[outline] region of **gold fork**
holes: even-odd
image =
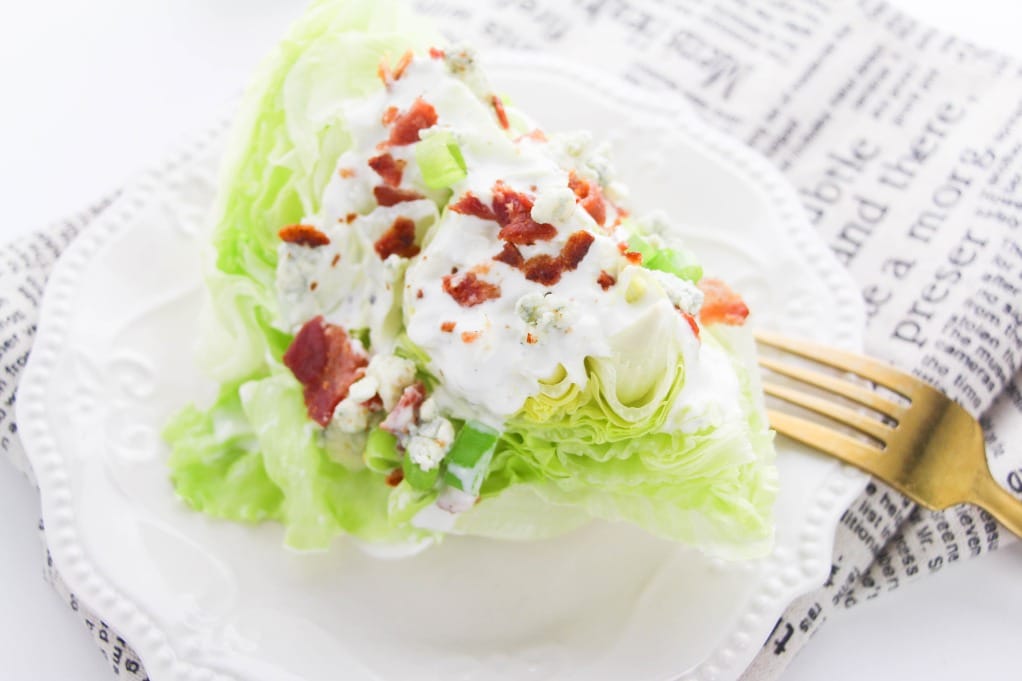
[[[984,440],[980,425],[962,407],[923,381],[880,362],[844,351],[767,332],[756,332],[759,343],[862,378],[904,398],[905,404],[850,380],[771,357],[760,356],[759,364],[771,372],[822,390],[870,409],[877,417],[797,387],[792,387],[764,378],[764,393],[838,422],[867,436],[872,443],[806,418],[768,408],[769,423],[778,432],[835,457],[882,480],[927,509],[938,510],[966,502],[984,508],[1012,532],[1022,537],[1022,503],[993,479],[986,463]]]

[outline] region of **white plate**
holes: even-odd
[[[212,390],[195,368],[190,351],[200,293],[197,228],[209,211],[222,132],[218,130],[157,171],[142,176],[61,258],[45,295],[41,328],[18,401],[22,434],[39,480],[52,557],[72,589],[138,650],[153,681],[307,679],[732,679],[741,674],[790,600],[823,582],[829,569],[836,518],[862,488],[863,475],[780,441],[777,549],[766,560],[736,566],[713,561],[692,550],[655,539],[631,527],[596,524],[552,542],[508,543],[455,537],[411,560],[385,561],[368,557],[345,541],[326,554],[300,555],[283,550],[280,527],[215,522],[182,506],[168,483],[159,431],[171,411]],[[699,123],[668,97],[653,98],[585,70],[553,61],[503,57],[490,64],[492,80],[549,129],[589,128],[612,143],[621,174],[632,188],[634,207],[661,207],[675,218],[699,227],[690,238],[710,271],[724,276],[746,295],[755,313],[753,322],[852,348],[860,347],[861,312],[855,288],[805,221],[793,193],[763,159]]]

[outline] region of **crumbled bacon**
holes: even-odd
[[[381,122],[384,126],[388,126],[397,118],[399,111],[396,106],[389,106],[383,113],[381,118]]]
[[[429,47],[429,56],[434,59],[441,59],[445,58],[445,51],[439,48],[435,47]]]
[[[342,254],[339,253],[335,254],[331,261],[331,267],[335,267],[341,259],[341,255]]]
[[[461,339],[463,343],[469,344],[475,342],[482,335],[482,331],[465,331],[461,333]]]
[[[369,358],[351,344],[345,330],[341,327],[326,323],[320,315],[304,324],[283,356],[283,361],[303,387],[304,399],[309,417],[324,427],[330,423],[336,405],[346,397],[351,384],[363,376]]]
[[[499,180],[493,187],[492,207],[498,223],[502,227],[497,237],[508,242],[521,245],[530,245],[536,242],[553,239],[557,234],[557,229],[552,224],[538,223],[530,217],[534,202],[526,195],[513,189]]]
[[[491,208],[487,206],[477,197],[470,192],[468,192],[457,201],[448,206],[449,210],[460,214],[469,215],[482,219],[496,221],[497,217]]]
[[[569,174],[569,187],[577,196],[582,206],[599,225],[603,226],[606,221],[606,205],[599,186],[579,176],[572,170]]]
[[[696,320],[692,315],[685,312],[678,308],[678,310],[682,315],[689,325],[695,336],[698,340],[700,337],[700,330]]]
[[[374,249],[379,256],[383,260],[390,256],[395,254],[401,257],[408,258],[412,257],[420,252],[419,246],[415,244],[415,222],[406,217],[398,217],[391,226],[374,244]]]
[[[538,342],[538,338],[534,335],[531,333],[527,333],[526,338],[526,342],[529,344],[535,344]]]
[[[403,75],[407,68],[411,64],[413,57],[413,52],[408,49],[402,56],[394,67],[392,76],[394,81],[399,80]]]
[[[441,331],[445,333],[449,333],[453,332],[456,327],[456,322],[452,321],[446,321],[441,324]]]
[[[493,257],[493,260],[504,263],[513,268],[519,269],[524,264],[525,260],[517,246],[512,243],[505,243],[502,251]]]
[[[339,169],[338,173],[341,178],[348,179],[354,177],[356,173],[353,168],[344,167]]]
[[[313,226],[301,224],[295,224],[286,226],[280,229],[278,233],[279,238],[284,242],[296,244],[313,248],[329,244],[330,240],[328,236]]]
[[[411,427],[418,419],[418,409],[424,401],[426,396],[425,386],[419,381],[405,388],[396,405],[381,423],[380,427],[394,435],[403,435],[408,433]]]
[[[353,222],[358,218],[358,214],[356,213],[348,213],[345,218],[345,222],[349,224]]]
[[[547,142],[548,140],[545,134],[538,127],[525,134],[518,137],[515,141],[519,142],[524,139],[530,139],[539,142]]]
[[[554,257],[549,255],[541,254],[530,258],[523,264],[522,271],[527,279],[547,286],[551,286],[557,283],[560,279],[563,272],[563,263],[559,257]]]
[[[497,117],[500,127],[506,130],[510,128],[510,126],[506,111],[504,107],[503,102],[498,95],[491,95],[491,104]]]
[[[312,282],[311,282],[309,286],[309,290],[314,292],[318,287],[318,282],[314,281]]]
[[[424,292],[422,288],[418,289],[416,293],[416,298],[421,300],[424,296]]]
[[[403,171],[406,165],[406,161],[402,159],[396,160],[391,154],[387,153],[370,158],[368,164],[384,181],[386,185],[393,187],[397,187],[401,182]]]
[[[719,323],[730,325],[742,325],[749,314],[749,310],[741,297],[722,281],[717,279],[702,279],[697,286],[704,294],[704,298],[700,313],[700,321],[705,325]]]
[[[449,295],[460,305],[464,307],[471,307],[481,304],[487,300],[499,298],[501,294],[500,286],[479,279],[473,272],[467,272],[457,283],[453,283],[453,275],[447,275],[443,277],[443,291]]]
[[[570,271],[575,270],[588,252],[594,240],[593,235],[586,231],[580,230],[571,234],[561,250],[560,257],[564,269]]]
[[[634,251],[630,251],[627,244],[623,242],[618,243],[618,251],[632,264],[638,266],[642,264],[643,260],[641,253]]]
[[[384,207],[392,206],[400,203],[422,199],[424,196],[412,190],[396,188],[388,185],[381,185],[373,188],[373,193],[379,206]]]
[[[429,128],[436,124],[438,119],[435,107],[418,97],[407,111],[398,115],[393,122],[388,142],[396,147],[415,143],[419,141],[419,134],[421,130]]]
[[[599,277],[597,278],[597,282],[605,292],[616,283],[616,279],[611,275],[605,271],[601,270]]]
[[[382,411],[384,405],[381,397],[377,394],[362,403],[362,406],[373,412]]]
[[[390,472],[385,479],[386,484],[391,487],[397,487],[404,479],[403,467],[397,467]]]

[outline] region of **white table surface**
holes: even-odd
[[[201,129],[238,91],[255,63],[304,4],[303,0],[10,0],[0,4],[0,195],[2,199],[1,242],[77,210],[120,184],[135,170],[160,157],[191,131]],[[788,681],[830,680],[835,681],[927,679],[931,681],[1019,678],[1022,661],[1017,647],[1022,637],[1022,543],[989,557],[964,564],[838,616],[826,625],[783,676]],[[35,681],[66,679],[105,681],[113,678],[82,625],[42,579],[42,554],[35,527],[38,510],[38,495],[11,467],[0,461],[0,679]],[[1022,4],[1000,0],[900,0],[895,3],[922,19],[1022,57],[1017,28],[1022,22]]]

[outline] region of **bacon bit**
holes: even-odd
[[[416,298],[421,300],[424,296],[423,288],[422,290],[421,288],[417,290],[416,294]]]
[[[491,95],[491,104],[495,111],[500,127],[506,130],[509,129],[510,125],[505,108],[501,99],[498,95]]]
[[[369,399],[362,403],[362,406],[373,412],[383,411],[382,410],[384,406],[382,399],[377,393]]]
[[[569,174],[569,186],[578,198],[582,206],[599,225],[603,226],[606,221],[606,205],[599,186],[579,177],[573,169]]]
[[[295,224],[283,227],[279,230],[278,235],[281,240],[288,243],[292,243],[313,248],[323,246],[329,244],[330,240],[328,236],[313,226],[300,224]]]
[[[402,146],[418,142],[420,131],[431,127],[437,123],[438,117],[434,107],[420,98],[417,98],[406,112],[398,115],[394,121],[388,141],[391,145]]]
[[[400,184],[406,163],[404,159],[396,160],[391,154],[387,153],[370,158],[368,164],[384,181],[387,186],[396,187]]]
[[[331,263],[331,267],[335,267],[339,261],[340,261],[341,257],[340,253],[338,253],[332,258]]]
[[[548,286],[556,284],[560,279],[563,272],[563,263],[560,257],[555,257],[543,254],[532,257],[525,262],[522,269],[526,279]]]
[[[571,234],[561,250],[560,256],[564,269],[571,271],[575,270],[588,252],[594,240],[593,235],[586,231],[580,230]]]
[[[515,269],[521,268],[525,261],[519,249],[513,243],[505,243],[503,249],[500,253],[493,257],[493,260],[504,263]]]
[[[392,206],[400,203],[412,201],[425,198],[424,196],[412,190],[395,188],[387,185],[375,186],[373,192],[379,206],[384,207]]]
[[[496,215],[491,208],[487,206],[477,197],[469,191],[456,202],[448,206],[448,209],[459,214],[470,215],[485,220],[497,221]]]
[[[393,409],[380,424],[380,427],[394,435],[400,435],[407,434],[413,423],[418,420],[418,410],[425,399],[426,393],[425,387],[421,382],[417,382],[405,388],[398,402]]]
[[[704,300],[700,312],[700,321],[705,325],[720,323],[727,325],[742,325],[749,314],[749,310],[742,298],[725,283],[717,279],[702,279],[697,286],[704,294]]]
[[[492,209],[501,228],[498,237],[508,242],[521,245],[531,245],[538,241],[552,240],[557,234],[557,229],[552,224],[538,223],[530,217],[534,202],[523,193],[515,191],[499,180],[493,187]]]
[[[318,282],[312,281],[309,286],[310,291],[315,291],[318,287]]]
[[[398,117],[399,111],[396,106],[389,106],[384,112],[382,116],[381,121],[384,126],[388,126]]]
[[[434,59],[442,59],[446,57],[445,51],[439,48],[435,47],[429,47],[429,56]]]
[[[632,264],[637,266],[642,264],[642,255],[638,252],[628,250],[628,245],[623,242],[619,242],[617,245],[619,252]]]
[[[348,213],[345,218],[345,222],[349,224],[353,222],[359,217],[357,213]]]
[[[385,483],[390,487],[397,487],[404,479],[403,467],[397,467],[390,472],[385,479]]]
[[[413,57],[413,52],[409,50],[404,53],[395,66],[393,72],[393,80],[396,81],[400,79],[409,65],[411,64]]]
[[[452,321],[446,321],[441,324],[441,331],[445,333],[449,333],[453,332],[456,326],[456,322]]]
[[[526,340],[527,344],[535,344],[538,342],[538,338],[531,333],[527,333]]]
[[[601,270],[600,274],[596,282],[601,286],[601,288],[605,291],[611,287],[616,284],[616,279],[611,275],[605,271]]]
[[[481,280],[473,272],[467,272],[457,284],[452,284],[453,275],[447,275],[443,277],[443,291],[449,295],[460,305],[464,307],[473,307],[491,299],[499,298],[501,294],[500,286]]]
[[[516,138],[514,142],[519,142],[524,139],[530,139],[539,142],[547,142],[548,139],[544,133],[538,128],[536,128],[527,133]]]
[[[353,347],[344,329],[335,325],[324,323],[322,316],[317,316],[304,324],[283,356],[283,362],[303,386],[303,395],[309,417],[324,427],[328,425],[337,404],[346,397],[351,384],[361,378],[368,363],[368,358]]]
[[[679,308],[676,308],[683,317],[686,320],[694,334],[697,340],[700,338],[700,330],[696,320],[693,316],[683,311]]]
[[[412,257],[420,252],[419,246],[415,244],[415,222],[406,217],[398,217],[387,231],[374,243],[374,249],[381,259],[384,260],[391,255],[395,254],[401,257],[408,258]]]
[[[339,169],[338,173],[340,177],[346,179],[354,177],[356,173],[355,169],[346,167]]]
[[[393,77],[389,65],[388,57],[384,54],[378,63],[377,74],[382,83],[389,89]]]
[[[469,271],[477,275],[484,275],[490,273],[490,265],[487,261],[476,265],[472,267]]]
[[[466,331],[461,333],[461,338],[464,343],[469,344],[475,342],[482,335],[482,331]]]

